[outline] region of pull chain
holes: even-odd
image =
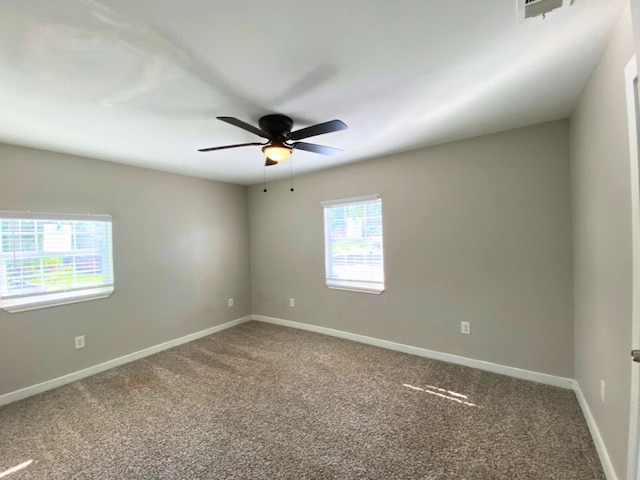
[[[267,191],[266,184],[266,162],[265,165],[263,167],[263,190],[266,194]]]
[[[292,192],[294,191],[293,184],[293,159],[294,158],[290,157],[290,191]]]

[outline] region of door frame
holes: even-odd
[[[635,54],[624,69],[627,106],[629,142],[631,190],[632,240],[632,330],[631,349],[640,349],[640,170],[638,153],[639,149],[638,142],[639,138],[638,129],[640,122],[640,93],[638,89],[638,65]],[[640,480],[640,364],[632,362],[630,411],[627,472],[626,479],[631,480]]]

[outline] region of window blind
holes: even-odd
[[[381,293],[385,287],[383,252],[382,205],[381,195],[374,195],[321,202],[324,211],[325,259],[326,285],[330,288],[359,291],[370,293]]]
[[[101,298],[113,292],[112,217],[107,215],[56,214],[0,211],[0,308],[21,310],[94,298]]]

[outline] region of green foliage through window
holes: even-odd
[[[0,299],[72,290],[109,285],[113,284],[111,236],[111,221],[71,220],[14,218],[0,220]]]

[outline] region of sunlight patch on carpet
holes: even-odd
[[[462,394],[433,386],[427,385],[427,389],[422,388],[407,384],[402,385],[406,387],[414,390],[419,391],[433,395],[459,403],[468,406],[475,407],[479,405],[466,401],[468,397]]]
[[[29,466],[33,461],[32,459],[5,470],[4,472],[0,472],[0,479],[7,477]]]

